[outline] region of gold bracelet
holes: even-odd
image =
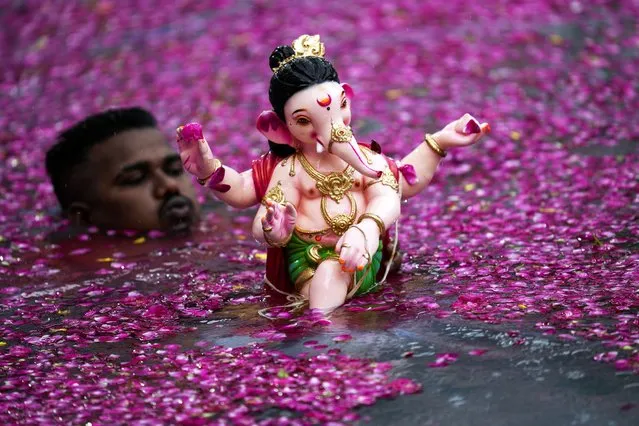
[[[214,159],[214,166],[215,166],[213,171],[208,177],[204,178],[197,178],[197,181],[200,185],[205,186],[211,177],[222,165],[221,161],[218,159]]]
[[[273,242],[268,236],[268,232],[264,231],[263,234],[265,241],[269,246],[278,248],[282,248],[286,246],[290,241],[292,237],[293,233],[291,233],[287,239],[284,242],[278,243]]]
[[[430,134],[426,133],[424,137],[424,142],[436,153],[441,157],[443,158],[447,156],[447,152],[441,148],[434,138]]]
[[[371,213],[365,213],[360,216],[360,218],[358,222],[359,223],[363,222],[361,221],[367,218],[373,220],[376,224],[382,237],[385,233],[385,226],[383,221],[378,215]]]

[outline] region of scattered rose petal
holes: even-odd
[[[181,133],[182,137],[185,142],[196,142],[204,138],[203,135],[202,126],[198,123],[189,123],[184,126]]]
[[[333,339],[334,342],[344,342],[348,341],[352,339],[352,336],[348,334],[343,334],[341,335],[335,336]]]
[[[413,166],[409,164],[403,164],[399,169],[402,175],[405,179],[409,185],[415,185],[418,181],[417,175]]]

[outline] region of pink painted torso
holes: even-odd
[[[330,230],[326,231],[329,226],[321,212],[322,193],[317,189],[317,183],[304,169],[297,158],[293,156],[281,163],[276,168],[272,178],[271,185],[284,178],[288,180],[291,189],[297,193],[299,197],[295,205],[298,214],[296,224],[296,230],[299,237],[305,241],[326,246],[335,246],[340,237]],[[353,223],[357,223],[358,217],[366,211],[367,203],[364,193],[364,188],[369,179],[354,170],[353,175],[354,181],[350,191],[355,202],[356,215]],[[334,217],[339,214],[351,214],[351,203],[346,195],[337,203],[329,197],[326,198],[326,207],[330,216]],[[332,171],[315,169],[320,173],[327,175]],[[341,172],[345,169],[341,167],[337,172]],[[320,234],[316,231],[325,231]],[[294,171],[294,176],[289,175]]]

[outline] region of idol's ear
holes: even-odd
[[[347,83],[342,83],[341,85],[343,89],[345,92],[347,98],[351,100],[355,97],[354,91],[351,86]]]
[[[285,124],[281,121],[275,112],[271,110],[272,111],[264,111],[259,115],[256,126],[258,130],[269,140],[277,144],[292,145],[292,136]]]

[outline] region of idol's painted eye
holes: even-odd
[[[347,107],[348,105],[348,99],[346,98],[344,98],[341,103],[341,108],[343,109]]]
[[[296,124],[303,126],[309,125],[311,122],[308,118],[304,117],[301,117],[296,120]]]

